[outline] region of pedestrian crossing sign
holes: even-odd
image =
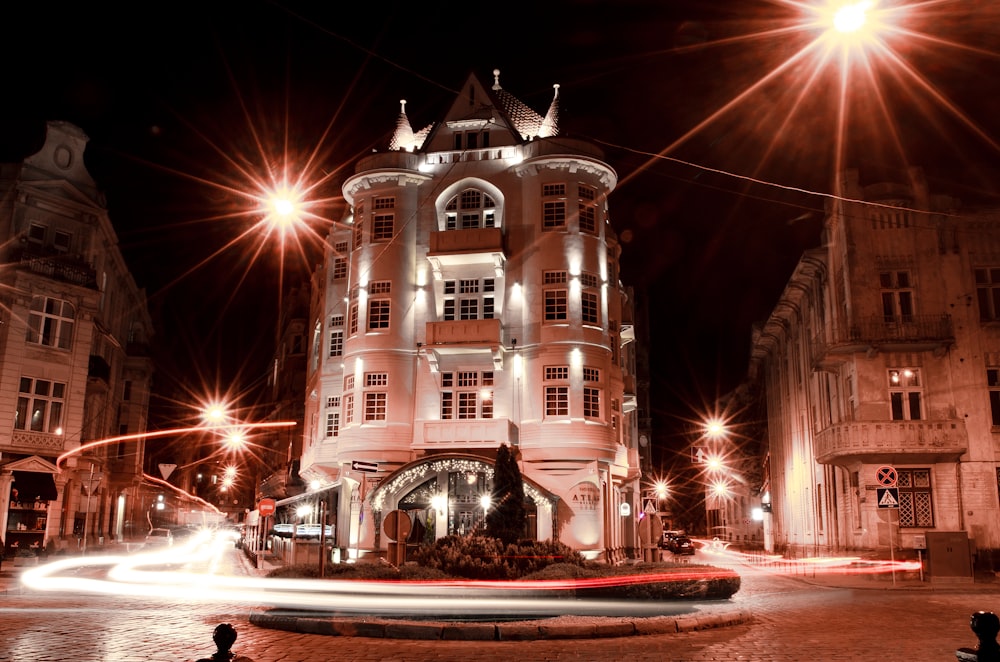
[[[881,509],[899,509],[899,501],[898,488],[892,487],[883,487],[877,489],[877,506]]]

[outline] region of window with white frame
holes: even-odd
[[[343,395],[342,399],[343,407],[343,415],[344,425],[351,425],[354,421],[354,396],[351,392]]]
[[[53,247],[55,251],[62,253],[66,253],[70,251],[72,240],[72,235],[66,231],[56,230],[53,237]]]
[[[598,234],[598,218],[597,191],[594,187],[582,184],[578,184],[577,189],[579,204],[579,228],[580,232],[591,234]]]
[[[367,327],[369,331],[377,330],[388,329],[390,325],[390,301],[387,299],[376,299],[368,301],[368,314]]]
[[[334,329],[331,329],[329,337],[328,357],[339,357],[343,355],[344,333],[343,328],[338,328]]]
[[[445,230],[488,228],[497,227],[496,210],[496,203],[489,195],[477,189],[470,188],[462,191],[448,201],[445,207]]]
[[[370,296],[375,295],[383,295],[391,293],[391,281],[387,280],[382,280],[378,281],[371,281],[369,284],[367,289]]]
[[[888,323],[903,322],[912,322],[914,313],[914,294],[909,271],[881,271],[879,277],[884,321]]]
[[[72,341],[75,319],[75,308],[69,302],[53,298],[41,296],[34,296],[32,300],[28,318],[27,342],[62,349],[70,349]]]
[[[495,292],[495,279],[490,278],[472,279],[450,280],[444,282],[443,320],[462,320],[493,319],[495,314],[494,300]]]
[[[583,290],[581,293],[581,316],[583,324],[592,325],[600,325],[599,302],[599,297],[598,293],[592,290]]]
[[[387,399],[388,372],[371,372],[365,374],[365,403],[364,418],[365,422],[386,421]]]
[[[566,187],[564,183],[551,183],[542,185],[542,229],[547,231],[566,229]]]
[[[889,369],[888,375],[891,416],[891,420],[922,420],[922,388],[919,369],[900,369]]]
[[[390,213],[375,213],[373,217],[371,230],[372,234],[371,239],[374,242],[382,242],[391,240],[394,233],[394,215]]]
[[[25,377],[20,377],[19,391],[14,420],[14,429],[61,434],[62,415],[65,404],[66,383]]]
[[[353,241],[353,249],[357,250],[362,247],[364,232],[365,210],[363,200],[355,206],[353,233],[352,239]]]
[[[341,399],[339,396],[331,396],[327,398],[325,436],[329,438],[336,437],[339,435]]]
[[[583,406],[585,418],[597,420],[602,420],[601,403],[600,372],[599,368],[583,367],[583,379],[584,383],[583,394]]]
[[[568,366],[544,366],[544,393],[545,413],[546,417],[565,417],[569,415],[569,370]]]
[[[926,527],[934,527],[934,517],[931,478],[931,470],[927,468],[897,468],[897,486],[899,502],[898,515],[899,526],[903,528]]]
[[[450,371],[441,373],[441,420],[460,419],[488,419],[493,417],[494,387],[494,373],[490,371]]]
[[[974,269],[980,320],[985,321],[1000,321],[1000,267],[984,267]]]
[[[568,320],[568,293],[566,289],[546,289],[544,292],[544,320],[548,322],[559,322]]]
[[[47,232],[47,226],[36,223],[30,223],[27,234],[27,238],[30,243],[41,245],[45,243]]]
[[[341,280],[346,279],[348,271],[348,262],[346,257],[338,257],[333,257],[333,264],[331,278],[334,280]]]
[[[349,325],[348,329],[351,336],[358,334],[359,324],[358,318],[359,312],[359,307],[357,302],[351,304],[349,311]]]

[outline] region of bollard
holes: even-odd
[[[963,647],[955,651],[958,662],[1000,662],[1000,646],[996,639],[1000,629],[1000,620],[994,612],[979,611],[972,614],[970,620],[970,627],[979,640],[977,647],[973,649]]]
[[[225,623],[217,626],[213,633],[213,640],[216,644],[217,650],[211,657],[198,659],[196,662],[253,662],[250,658],[243,656],[238,656],[230,651],[238,636],[235,629],[231,624]]]

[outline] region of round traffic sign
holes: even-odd
[[[258,511],[261,516],[268,516],[273,514],[276,509],[276,500],[269,498],[264,498],[259,501],[258,506]]]
[[[893,487],[897,484],[898,475],[896,469],[891,466],[881,466],[876,472],[876,479],[879,484],[885,487]]]

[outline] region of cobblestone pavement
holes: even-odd
[[[725,608],[747,608],[753,616],[744,624],[691,632],[600,639],[546,640],[519,642],[450,641],[418,641],[329,636],[293,633],[256,627],[249,623],[250,606],[183,602],[109,596],[41,594],[24,589],[9,580],[0,580],[0,621],[5,635],[0,638],[0,660],[15,662],[189,662],[214,652],[210,634],[217,623],[231,622],[240,634],[234,650],[256,662],[302,662],[318,660],[403,661],[473,659],[477,662],[510,661],[630,660],[779,662],[869,660],[912,662],[955,659],[955,648],[976,644],[967,622],[974,610],[999,610],[997,585],[940,586],[926,583],[896,586],[885,580],[829,580],[779,576],[741,568],[743,588]]]

